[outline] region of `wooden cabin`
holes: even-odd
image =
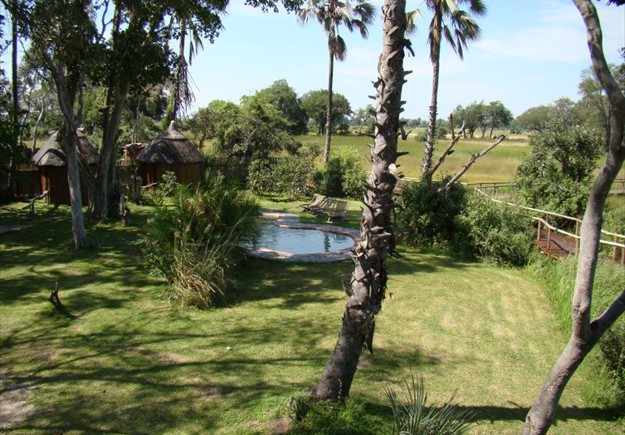
[[[162,175],[169,171],[175,173],[178,183],[196,185],[200,180],[205,159],[196,146],[176,129],[174,121],[172,121],[167,129],[161,136],[150,143],[137,157],[141,167],[140,172],[145,186],[160,182]]]
[[[48,204],[71,204],[69,189],[67,166],[67,159],[57,138],[58,132],[54,132],[48,139],[32,157],[33,163],[38,167],[40,176],[40,192],[49,191],[46,200]],[[81,129],[77,131],[78,139],[77,153],[82,160],[86,162],[90,165],[97,165],[99,161],[99,156],[95,147],[84,134]],[[87,202],[88,197],[85,183],[81,183],[81,192],[83,203]]]

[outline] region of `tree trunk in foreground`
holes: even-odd
[[[77,139],[74,110],[74,107],[77,83],[68,83],[67,78],[67,67],[60,62],[55,63],[49,60],[48,67],[53,77],[56,87],[59,104],[64,119],[64,123],[59,134],[60,142],[67,159],[68,181],[70,194],[72,223],[72,232],[74,243],[76,249],[87,248],[89,245],[84,225],[84,218],[82,210],[82,200],[79,171],[79,163],[77,153]]]
[[[404,48],[410,43],[404,38],[406,27],[405,0],[386,0],[382,9],[383,19],[383,46],[378,66],[379,79],[375,84],[377,105],[376,109],[375,140],[371,150],[372,170],[368,179],[361,222],[361,241],[354,251],[355,268],[352,275],[350,293],[342,320],[342,325],[335,348],[323,374],[311,394],[314,399],[343,400],[348,396],[363,345],[372,351],[375,315],[381,310],[381,303],[384,298],[387,280],[386,262],[394,247],[394,240],[391,217],[394,204],[392,193],[398,177],[395,162],[398,156],[397,143],[400,129],[399,116],[402,109],[401,93],[406,74],[403,69]]]
[[[612,76],[603,54],[601,29],[596,10],[590,0],[573,0],[583,19],[587,29],[589,48],[594,70],[605,91],[612,106],[610,115],[611,133],[607,159],[600,171],[591,189],[587,206],[582,222],[580,248],[578,256],[578,266],[572,306],[572,333],[571,338],[535,400],[526,418],[524,430],[524,434],[545,434],[553,422],[557,405],[564,389],[577,368],[601,337],[625,311],[625,289],[606,311],[597,318],[591,321],[591,304],[595,270],[597,262],[603,209],[611,185],[625,159],[625,145],[623,141],[625,122],[625,97]]]

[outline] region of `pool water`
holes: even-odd
[[[310,254],[314,253],[335,251],[352,247],[354,243],[354,239],[346,235],[314,229],[286,228],[277,226],[270,222],[262,224],[257,238],[250,244],[252,249],[266,248],[271,250],[296,254]]]

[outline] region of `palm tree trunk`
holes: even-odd
[[[350,296],[347,302],[337,343],[325,370],[311,394],[316,399],[343,400],[348,396],[363,346],[371,351],[375,324],[375,315],[380,312],[387,284],[386,262],[394,247],[394,240],[391,216],[394,205],[392,191],[397,181],[395,163],[398,155],[397,150],[398,133],[400,129],[399,117],[403,103],[400,98],[405,77],[403,67],[404,49],[407,43],[404,37],[406,27],[405,0],[386,0],[383,9],[383,46],[378,68],[379,78],[375,84],[377,105],[376,111],[375,142],[372,148],[372,170],[368,179],[360,230],[362,240],[354,250],[353,257],[355,265],[351,280]]]
[[[422,166],[422,179],[430,184],[432,175],[431,170],[434,147],[436,136],[437,100],[439,81],[440,58],[442,19],[442,10],[437,6],[434,19],[434,27],[433,31],[439,35],[438,38],[433,38],[431,50],[432,73],[432,86],[431,101],[429,109],[429,115],[427,136],[424,153],[424,158]]]
[[[328,91],[327,110],[326,114],[325,137],[325,145],[323,158],[323,162],[326,166],[329,161],[331,144],[332,132],[332,123],[333,101],[333,83],[334,61],[334,55],[330,49],[329,63],[328,86]]]

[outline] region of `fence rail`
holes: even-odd
[[[536,241],[539,242],[546,232],[547,249],[550,250],[553,242],[553,233],[560,234],[574,239],[575,244],[574,253],[576,256],[579,249],[581,220],[576,218],[553,212],[524,206],[499,200],[492,197],[487,193],[481,189],[475,187],[475,191],[498,203],[515,208],[526,211],[531,219],[537,222]],[[600,244],[612,247],[612,261],[625,265],[625,235],[615,233],[601,229],[601,235]],[[551,217],[570,222],[575,229],[574,233],[555,226],[554,222],[549,219]]]

